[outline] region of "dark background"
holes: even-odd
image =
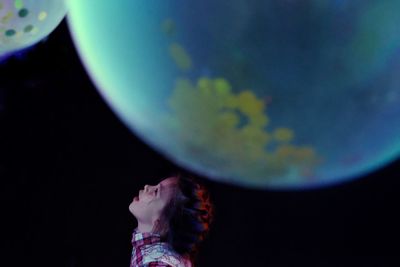
[[[49,38],[21,56],[12,58],[0,64],[0,160],[1,194],[1,240],[6,247],[0,266],[39,266],[74,267],[129,266],[131,248],[130,239],[136,222],[127,209],[133,197],[144,184],[183,170],[140,141],[116,117],[97,92],[82,66],[69,36],[65,20]],[[252,190],[215,182],[200,176],[198,178],[209,187],[216,207],[217,214],[209,237],[203,245],[199,258],[199,266],[261,266],[274,267],[299,266],[338,267],[399,266],[399,224],[398,213],[400,160],[361,179],[318,190],[287,192]]]

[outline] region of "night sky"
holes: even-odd
[[[6,258],[1,258],[2,266],[112,267],[129,266],[132,231],[137,223],[127,209],[132,199],[146,183],[151,184],[159,179],[184,170],[142,142],[123,125],[100,96],[83,68],[70,38],[65,20],[48,39],[19,57],[0,63],[0,154],[1,200],[2,239],[6,247]],[[400,164],[399,160],[361,179],[318,190],[294,191],[252,190],[215,182],[197,174],[198,179],[209,187],[216,207],[216,218],[209,237],[203,245],[199,257],[198,266],[253,266],[282,267],[293,266],[340,267],[399,266],[399,225],[400,182],[398,178]]]

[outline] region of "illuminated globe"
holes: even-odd
[[[398,157],[400,146],[400,31],[400,0],[373,1],[365,0],[344,1],[314,0],[295,1],[249,0],[171,0],[155,1],[69,0],[69,25],[81,57],[102,96],[126,125],[148,144],[178,164],[217,181],[253,188],[298,189],[321,187],[355,179],[384,165]]]
[[[65,16],[67,11],[64,0],[0,0],[0,56],[12,52],[29,47],[43,39],[53,31]]]

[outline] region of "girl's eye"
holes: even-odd
[[[157,187],[156,192],[157,195],[160,195],[160,189],[161,188]]]

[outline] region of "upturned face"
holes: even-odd
[[[129,206],[130,212],[135,216],[139,223],[150,224],[154,224],[154,221],[159,218],[163,210],[168,203],[176,192],[177,181],[177,177],[170,177],[163,180],[156,185],[145,185],[143,190],[140,190],[138,195],[134,197],[132,202]]]

